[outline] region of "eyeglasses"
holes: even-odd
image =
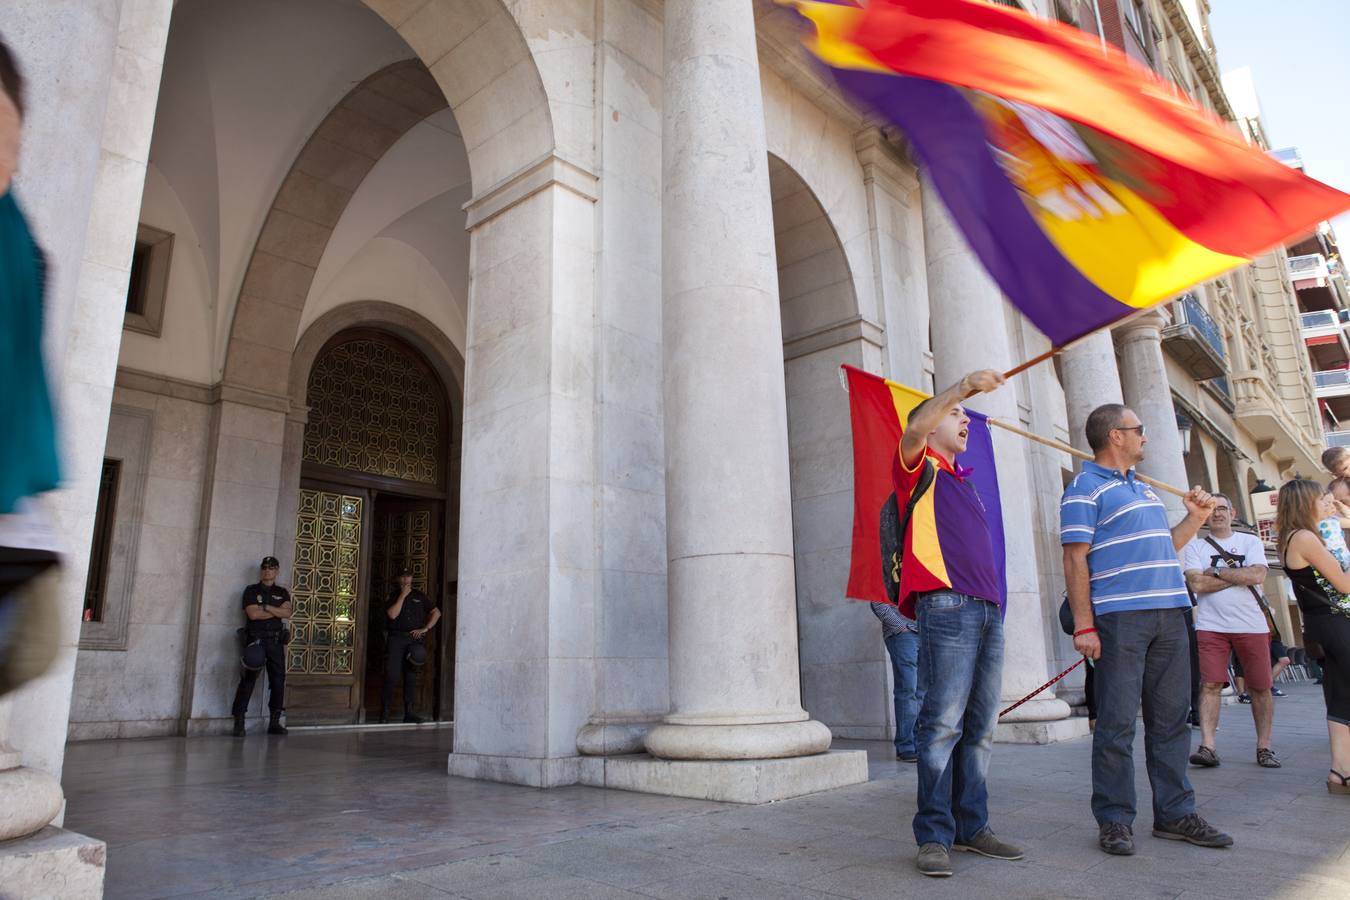
[[[1136,431],[1141,437],[1145,436],[1146,425],[1142,424],[1135,426],[1118,426],[1110,430],[1129,431]]]

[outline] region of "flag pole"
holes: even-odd
[[[1066,453],[1081,460],[1092,461],[1093,456],[1066,443],[1050,438],[1045,437],[1012,425],[994,417],[987,417],[988,424],[1001,428],[1032,441]],[[1135,474],[1139,480],[1159,490],[1181,497],[1187,496],[1187,491],[1163,482],[1141,475]]]

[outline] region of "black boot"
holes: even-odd
[[[403,721],[405,723],[421,724],[425,721],[423,718],[418,716],[409,710],[405,710]]]
[[[234,715],[233,736],[240,737],[244,737],[246,732],[245,725],[245,717],[242,715]]]
[[[281,712],[272,712],[268,729],[268,734],[282,735],[286,735],[288,732],[287,728],[281,724]]]

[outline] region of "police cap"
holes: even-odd
[[[241,662],[244,668],[253,671],[259,671],[264,667],[266,660],[266,654],[263,645],[259,640],[246,645],[242,655]]]
[[[426,647],[423,643],[415,641],[410,644],[406,653],[406,658],[409,664],[415,667],[422,667],[427,661],[428,655]]]
[[[279,569],[279,562],[277,558],[271,555],[264,557],[260,565],[260,568],[265,568]]]

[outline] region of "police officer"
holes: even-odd
[[[382,697],[381,723],[387,722],[396,681],[401,672],[403,685],[404,723],[420,723],[424,720],[413,712],[416,688],[416,669],[426,662],[426,648],[421,642],[427,631],[438,623],[440,614],[425,593],[412,587],[412,571],[405,567],[398,572],[398,588],[392,591],[386,606],[388,626],[386,666]]]
[[[240,680],[232,708],[235,736],[243,736],[245,732],[245,716],[259,673],[265,664],[269,689],[270,722],[267,733],[285,735],[288,730],[281,724],[281,715],[284,708],[285,664],[285,621],[292,616],[291,599],[287,589],[275,584],[280,562],[273,556],[267,556],[261,561],[259,582],[244,589],[241,603],[247,620],[245,629],[246,643]]]

